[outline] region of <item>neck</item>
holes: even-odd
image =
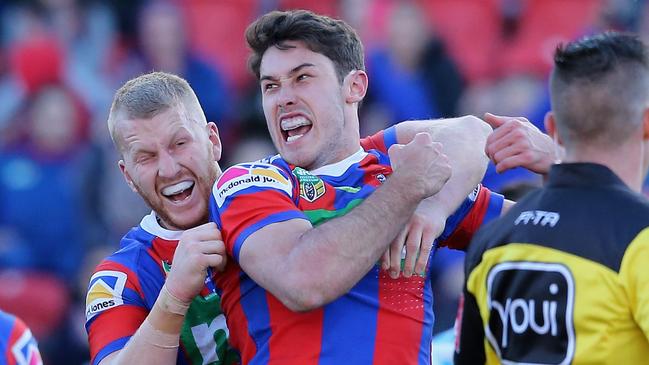
[[[337,140],[333,140],[329,141],[329,148],[331,153],[323,154],[323,156],[328,156],[322,159],[314,161],[314,163],[309,166],[300,166],[310,171],[339,162],[340,162],[358,151],[360,147],[360,139],[359,122],[356,108],[347,108],[345,112],[343,128],[337,136]]]
[[[641,192],[644,176],[643,145],[639,143],[623,143],[616,146],[609,146],[605,147],[599,146],[581,146],[572,150],[566,149],[566,155],[563,161],[567,163],[586,162],[600,164],[606,166],[610,169],[624,182],[632,189],[637,192]]]

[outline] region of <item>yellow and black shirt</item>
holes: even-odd
[[[526,196],[501,218],[485,226],[475,237],[468,249],[465,266],[466,280],[464,296],[456,325],[460,331],[456,344],[455,364],[583,364],[649,364],[649,200],[631,190],[606,166],[587,163],[553,165],[547,186]]]

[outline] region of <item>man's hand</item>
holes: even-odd
[[[210,222],[183,232],[181,236],[173,258],[172,268],[166,280],[166,287],[172,295],[183,302],[188,303],[199,294],[204,285],[208,267],[220,271],[224,269],[226,262],[225,247],[218,229],[215,223]]]
[[[406,226],[392,243],[382,258],[382,268],[389,271],[392,278],[398,278],[401,269],[405,277],[409,277],[414,273],[421,276],[424,276],[430,255],[435,239],[440,236],[444,229],[446,224],[447,214],[443,208],[436,202],[425,199],[418,205],[417,209]],[[405,244],[406,251],[403,268],[401,268],[402,251]]]
[[[523,167],[536,173],[545,174],[549,171],[551,165],[560,160],[561,154],[560,147],[556,146],[552,139],[523,117],[513,117],[497,116],[486,112],[483,120],[493,127],[494,131],[487,138],[485,149],[487,155],[494,163],[498,173],[517,167]]]
[[[394,144],[388,151],[393,171],[391,178],[403,180],[403,192],[404,198],[412,199],[419,201],[435,194],[442,188],[451,176],[451,168],[448,161],[448,157],[442,153],[442,144],[433,142],[430,135],[426,133],[418,133],[411,142],[406,145]]]
[[[410,277],[414,271],[420,274],[424,273],[434,240],[443,231],[447,214],[439,211],[435,205],[424,201],[424,199],[437,193],[445,184],[451,176],[451,169],[447,157],[441,151],[442,147],[440,143],[433,143],[429,134],[419,132],[408,145],[393,145],[389,151],[392,166],[394,171],[391,178],[404,178],[404,189],[409,193],[419,194],[417,199],[422,201],[413,215],[408,224],[394,240],[382,259],[382,268],[389,269],[391,278],[397,278],[401,269],[401,253],[405,244],[406,248],[405,262],[403,270],[406,277]]]

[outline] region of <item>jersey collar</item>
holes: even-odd
[[[185,231],[179,231],[169,230],[162,227],[158,222],[157,216],[153,210],[151,213],[143,218],[140,224],[140,227],[147,232],[163,239],[168,240],[179,240],[181,234]]]
[[[328,165],[326,165],[310,171],[311,174],[316,175],[323,175],[337,177],[342,176],[349,168],[351,166],[363,160],[367,156],[367,152],[366,152],[360,147],[359,150],[353,154],[341,161]]]

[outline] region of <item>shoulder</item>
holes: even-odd
[[[88,320],[100,313],[111,308],[127,303],[138,303],[143,304],[146,300],[145,290],[156,286],[151,282],[151,278],[157,278],[161,284],[164,280],[163,274],[158,267],[148,264],[143,264],[143,260],[151,260],[146,244],[133,235],[143,234],[141,229],[133,229],[122,240],[120,249],[107,257],[98,264],[89,280],[86,298],[86,315]]]
[[[0,310],[0,343],[4,342],[9,337],[15,326],[17,321],[17,317],[9,313]]]
[[[485,252],[491,249],[507,244],[517,217],[529,209],[530,205],[535,206],[538,199],[538,195],[542,195],[542,189],[528,194],[514,205],[503,215],[490,220],[481,227],[473,237],[467,250],[465,268],[469,272],[480,263]]]
[[[234,165],[223,172],[213,187],[212,194],[218,206],[221,206],[227,198],[236,195],[240,192],[251,188],[250,192],[269,189],[282,191],[291,196],[293,192],[294,177],[290,167],[285,161],[280,158],[269,159],[271,160],[266,159],[251,163],[245,163]]]

